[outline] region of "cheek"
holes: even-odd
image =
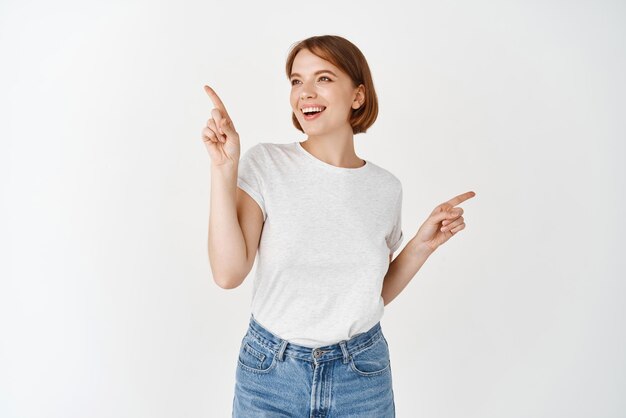
[[[296,109],[298,104],[298,96],[292,93],[290,96],[290,104],[293,111],[295,112]]]

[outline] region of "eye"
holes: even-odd
[[[295,85],[300,82],[300,80],[294,79],[291,82],[292,87],[294,85]],[[321,76],[318,80],[326,79],[328,81],[332,81],[329,77],[325,76]]]

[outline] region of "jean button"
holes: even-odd
[[[322,354],[321,350],[317,349],[315,349],[313,353],[313,354],[315,358],[319,358]]]

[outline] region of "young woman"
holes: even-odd
[[[215,282],[224,289],[239,287],[250,271],[259,252],[249,325],[240,345],[232,417],[395,417],[389,349],[380,322],[385,306],[402,291],[432,252],[465,226],[462,209],[455,206],[476,195],[468,191],[438,206],[392,263],[393,254],[403,239],[401,224],[402,184],[391,172],[355,154],[353,135],[366,132],[378,114],[377,98],[367,61],[359,49],[343,37],[326,35],[310,37],[291,46],[285,71],[292,87],[290,97],[293,125],[307,136],[306,140],[287,143],[259,143],[250,148],[240,160],[240,140],[227,109],[212,88],[204,86],[215,107],[202,134],[212,162],[208,253]],[[258,102],[259,111],[266,111],[263,101]]]

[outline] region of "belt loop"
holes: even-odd
[[[349,361],[349,354],[346,345],[346,341],[344,340],[345,341],[340,341],[339,344],[343,353],[343,364],[347,364]]]
[[[278,354],[278,359],[279,361],[283,361],[284,357],[284,352],[288,343],[288,341],[287,340],[283,340],[281,343],[280,348]]]

